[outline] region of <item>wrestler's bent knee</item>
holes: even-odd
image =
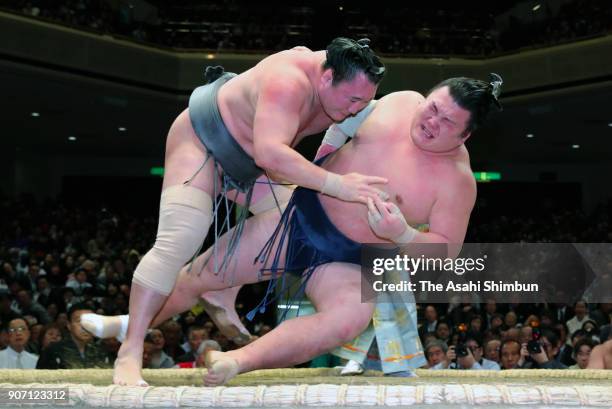
[[[372,317],[373,308],[359,308],[352,311],[353,316],[345,319],[342,323],[337,326],[337,339],[343,343],[347,343],[351,341],[365,330],[369,324]],[[358,315],[354,315],[356,310],[360,311]]]
[[[177,185],[166,188],[162,193],[160,205],[160,213],[157,237],[154,245],[141,260],[134,274],[133,281],[141,286],[152,289],[164,295],[169,295],[175,284],[177,276],[180,270],[193,256],[206,236],[212,220],[212,199],[210,195],[202,190],[188,186]]]

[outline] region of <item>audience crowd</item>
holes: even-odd
[[[0,198],[0,351],[0,368],[64,368],[111,367],[119,347],[117,339],[96,340],[80,326],[80,316],[87,311],[115,315],[127,313],[132,275],[139,260],[153,242],[157,221],[154,217],[138,217],[123,213],[112,213],[102,208],[68,207],[59,202],[48,201],[40,204],[28,195],[16,199]],[[222,335],[198,305],[191,310],[164,323],[157,329],[151,330],[145,342],[145,365],[157,368],[202,364],[198,357],[207,349],[229,350],[237,346]],[[245,287],[238,298],[237,309],[242,318],[255,304],[266,288],[264,284]],[[259,314],[254,322],[244,321],[253,335],[264,334],[274,322],[273,314]]]
[[[156,220],[153,215],[144,216],[93,206],[76,205],[68,206],[60,201],[39,202],[25,194],[17,199],[0,198],[0,368],[70,368],[111,367],[120,345],[116,339],[97,340],[80,326],[80,315],[92,311],[111,315],[127,313],[132,275],[137,263],[154,239]],[[585,368],[594,346],[610,338],[612,303],[590,305],[579,299],[571,303],[499,304],[493,299],[475,301],[463,299],[455,303],[419,305],[419,333],[431,369]],[[565,210],[542,220],[527,222],[520,216],[482,217],[471,225],[468,236],[483,241],[552,241],[608,241],[610,205],[598,207],[591,215]],[[203,355],[208,349],[227,350],[237,347],[221,334],[199,305],[169,320],[146,335],[143,365],[150,368],[193,367],[203,365]],[[259,285],[245,287],[239,297],[237,308],[241,317],[259,301],[265,288]],[[275,325],[274,313],[256,317],[256,322],[243,321],[254,335],[262,335]]]
[[[571,0],[551,8],[549,2],[540,2],[535,9],[516,13],[502,6],[495,6],[490,10],[469,6],[416,7],[408,6],[379,7],[376,3],[331,2],[314,5],[307,1],[273,2],[250,2],[235,0],[161,2],[90,0],[9,0],[2,3],[4,8],[33,17],[105,34],[173,48],[244,52],[253,51],[268,52],[303,45],[317,44],[322,32],[332,31],[327,36],[371,37],[373,46],[378,52],[392,56],[413,55],[449,56],[456,55],[480,57],[509,52],[522,48],[547,46],[605,34],[612,30],[612,10],[605,0]]]

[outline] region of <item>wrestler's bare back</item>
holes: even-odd
[[[303,48],[279,52],[268,57],[252,68],[232,79],[219,90],[218,102],[221,115],[229,131],[248,154],[253,155],[253,134],[255,113],[260,92],[263,87],[272,82],[281,82],[286,79],[297,80],[302,84],[303,95],[296,95],[296,98],[303,98],[305,102],[300,113],[300,123],[296,137],[292,144],[294,146],[306,136],[320,133],[330,126],[333,121],[323,110],[317,99],[316,90],[318,74],[325,59],[325,51],[314,52]]]
[[[376,108],[359,129],[356,137],[331,156],[323,165],[325,169],[342,174],[349,172],[378,175],[388,178],[389,184],[380,187],[390,195],[390,201],[394,202],[401,210],[408,223],[413,226],[428,223],[433,205],[442,189],[450,189],[457,179],[456,170],[461,167],[462,172],[469,171],[469,156],[463,146],[455,156],[434,156],[426,154],[415,147],[410,136],[411,125],[415,106],[423,100],[422,96],[413,92],[400,92],[387,95],[379,100]],[[319,194],[323,206],[334,225],[342,232],[354,241],[373,243],[386,241],[376,237],[367,223],[367,207],[361,204],[345,202]]]

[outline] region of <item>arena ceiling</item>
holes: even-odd
[[[162,160],[166,133],[174,118],[186,106],[188,95],[178,91],[174,93],[121,84],[109,80],[93,79],[84,75],[33,66],[0,58],[0,82],[3,88],[0,103],[2,130],[0,148],[4,152],[27,152],[54,155],[153,157]],[[612,156],[612,114],[609,103],[612,95],[612,80],[545,91],[525,91],[502,99],[505,109],[468,142],[473,162],[484,166],[497,161],[544,163],[592,162],[609,161]],[[69,140],[70,135],[77,138],[73,141]],[[31,116],[36,111],[40,116]]]

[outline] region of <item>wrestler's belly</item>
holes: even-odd
[[[342,201],[325,195],[319,194],[319,198],[326,213],[336,228],[342,232],[346,236],[354,241],[362,243],[379,243],[386,242],[386,240],[381,239],[374,235],[367,222],[367,210],[366,206],[362,204]]]
[[[349,142],[333,155],[326,160],[323,166],[327,170],[341,174],[355,172],[367,175],[383,176],[389,180],[388,184],[374,186],[383,190],[390,195],[390,200],[400,208],[406,219],[413,226],[429,222],[429,216],[434,200],[437,182],[437,177],[428,169],[420,165],[417,160],[405,155],[399,147],[390,148],[384,144],[362,146]],[[367,206],[363,204],[343,201],[324,195],[320,195],[322,205],[330,219],[339,230],[354,241],[365,243],[378,243],[387,241],[376,236],[369,226],[367,219]],[[371,160],[374,158],[385,158],[378,160]]]

